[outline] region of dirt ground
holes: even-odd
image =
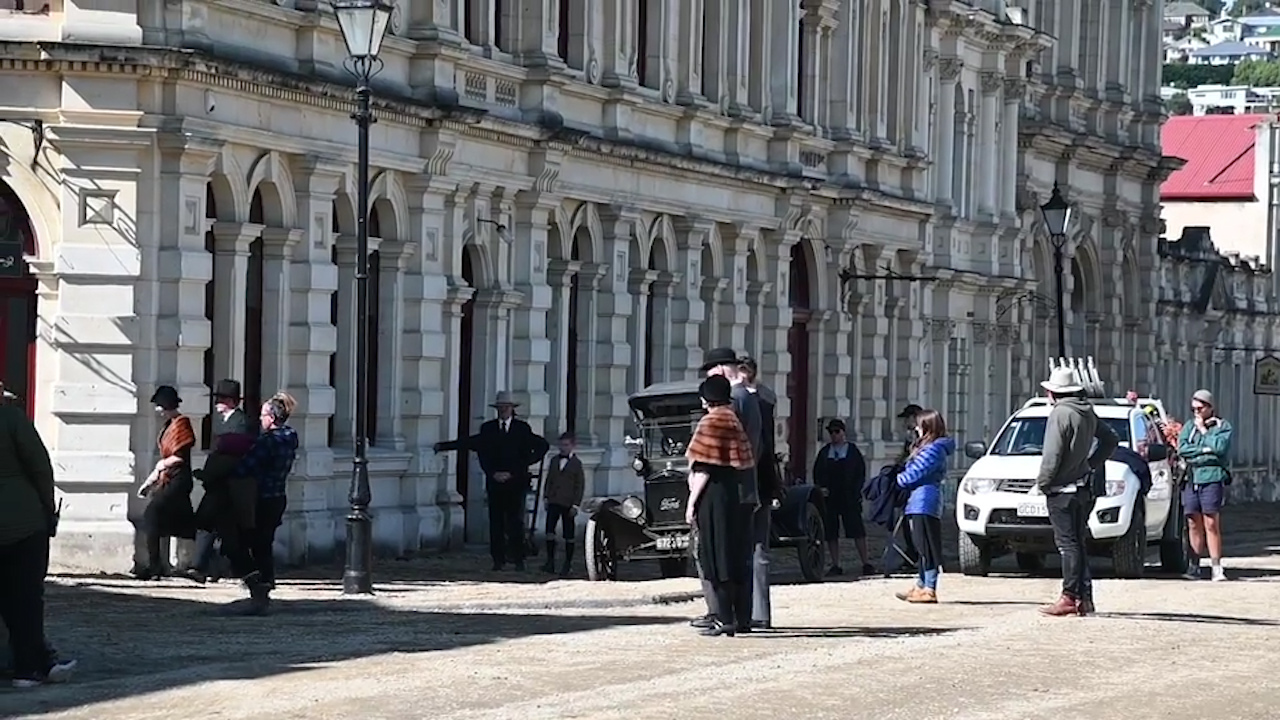
[[[374,600],[343,600],[334,581],[298,575],[282,584],[275,614],[266,618],[219,618],[213,608],[240,595],[232,584],[201,588],[178,580],[150,586],[110,577],[59,577],[50,585],[50,634],[63,652],[81,660],[81,673],[73,684],[30,691],[0,691],[0,717],[155,720],[199,716],[222,719],[442,718],[476,720],[599,718],[877,718],[962,718],[966,720],[1276,718],[1280,684],[1273,659],[1280,636],[1280,518],[1274,505],[1232,507],[1228,517],[1231,583],[1190,583],[1156,575],[1143,580],[1106,580],[1106,562],[1097,563],[1099,617],[1042,619],[1034,607],[1056,595],[1056,579],[1009,574],[975,579],[944,573],[938,607],[910,607],[892,598],[908,581],[878,578],[797,584],[783,556],[773,594],[776,631],[737,638],[701,638],[685,625],[701,604],[683,599],[698,588],[695,579],[647,580],[639,567],[615,584],[487,573],[479,553],[456,553],[379,566],[379,592]]]

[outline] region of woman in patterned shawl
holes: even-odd
[[[708,636],[734,635],[739,626],[750,627],[750,607],[744,608],[746,616],[739,616],[734,607],[738,584],[751,582],[750,513],[753,508],[740,502],[738,490],[740,471],[753,468],[755,461],[750,443],[740,422],[731,407],[731,388],[728,380],[718,375],[705,379],[699,390],[707,413],[699,422],[685,454],[691,465],[688,480],[690,493],[685,518],[698,530],[697,557],[704,579],[708,581],[717,599],[718,615],[713,625],[700,632]]]
[[[149,499],[142,516],[142,530],[145,536],[147,555],[147,566],[135,570],[135,576],[142,580],[160,579],[164,573],[161,551],[161,538],[166,537],[195,538],[195,518],[190,496],[194,486],[191,462],[191,451],[195,444],[195,436],[190,420],[180,413],[181,398],[172,386],[160,386],[150,400],[164,422],[157,441],[160,459],[138,492],[138,497]]]

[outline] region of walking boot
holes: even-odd
[[[544,573],[551,574],[555,574],[555,549],[556,545],[554,540],[547,540],[545,544],[546,550],[546,561],[541,568]]]
[[[1080,600],[1077,612],[1079,616],[1084,617],[1095,614],[1096,612],[1096,608],[1091,597],[1087,597]]]
[[[561,578],[567,578],[571,572],[575,546],[574,542],[566,542],[563,561],[560,570],[559,574]]]
[[[241,581],[249,592],[248,598],[235,601],[221,608],[220,613],[229,616],[256,616],[265,615],[269,609],[270,603],[270,586],[262,580],[261,574],[255,571],[247,576]]]
[[[1040,607],[1039,612],[1044,615],[1052,617],[1059,617],[1076,616],[1080,614],[1080,607],[1081,603],[1076,599],[1069,596],[1064,593],[1052,604]]]
[[[913,585],[908,591],[904,592],[895,593],[895,597],[900,600],[907,602],[913,602],[914,598],[918,597],[921,592],[924,588],[918,585]]]
[[[906,602],[913,604],[938,604],[936,590],[929,588],[919,588],[917,593],[912,597],[907,598]]]

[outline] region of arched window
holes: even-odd
[[[244,373],[243,383],[244,406],[255,414],[264,400],[262,382],[263,366],[264,256],[264,243],[260,236],[250,243],[247,277],[247,291],[245,302]],[[250,210],[250,223],[264,224],[264,212],[262,195],[259,189],[252,197]]]
[[[217,284],[212,279],[205,284],[204,315],[212,329],[214,319]],[[203,381],[206,387],[212,388],[216,382],[214,364],[214,352],[211,344],[203,353]],[[213,414],[213,399],[211,396],[209,412],[202,421],[201,434],[201,447],[206,450],[212,448]],[[211,185],[206,185],[206,220],[213,220],[217,218],[216,200]],[[211,222],[204,236],[204,246],[211,259],[216,263],[215,240]]]

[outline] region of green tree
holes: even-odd
[[[1165,104],[1167,109],[1171,115],[1179,116],[1192,114],[1193,110],[1191,103],[1185,93],[1179,93],[1168,99]]]
[[[1184,89],[1192,88],[1206,84],[1231,84],[1236,65],[1195,65],[1184,63],[1171,63],[1163,65],[1163,85]]]
[[[1231,80],[1232,85],[1246,85],[1252,87],[1273,87],[1280,86],[1280,62],[1274,61],[1253,61],[1247,60],[1237,64]]]

